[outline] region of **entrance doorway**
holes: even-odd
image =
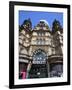
[[[47,73],[47,69],[46,64],[33,64],[29,73],[29,78],[44,78],[48,77]]]
[[[43,50],[39,49],[35,51],[33,55],[33,60],[31,68],[29,74],[29,78],[44,78],[48,77],[47,72],[47,66],[46,61],[47,57],[45,52]]]

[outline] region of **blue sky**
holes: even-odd
[[[20,26],[23,22],[25,20],[29,18],[31,19],[32,23],[32,28],[38,24],[40,20],[46,20],[48,23],[50,28],[52,28],[52,24],[55,19],[58,20],[59,20],[59,21],[63,27],[63,13],[53,12],[46,12],[32,11],[26,11],[22,10],[24,11],[20,10],[19,13],[19,24]]]

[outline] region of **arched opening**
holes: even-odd
[[[43,50],[39,49],[37,50],[33,53],[33,61],[29,74],[29,78],[45,78],[49,76],[46,74],[48,74],[47,71],[46,58],[47,58],[46,54]]]

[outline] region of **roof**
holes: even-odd
[[[46,26],[47,24],[49,27],[49,23],[45,20],[40,20],[40,22],[44,22]]]

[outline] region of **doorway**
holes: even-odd
[[[33,64],[29,73],[29,78],[44,78],[48,77],[47,73],[47,69],[46,64]]]

